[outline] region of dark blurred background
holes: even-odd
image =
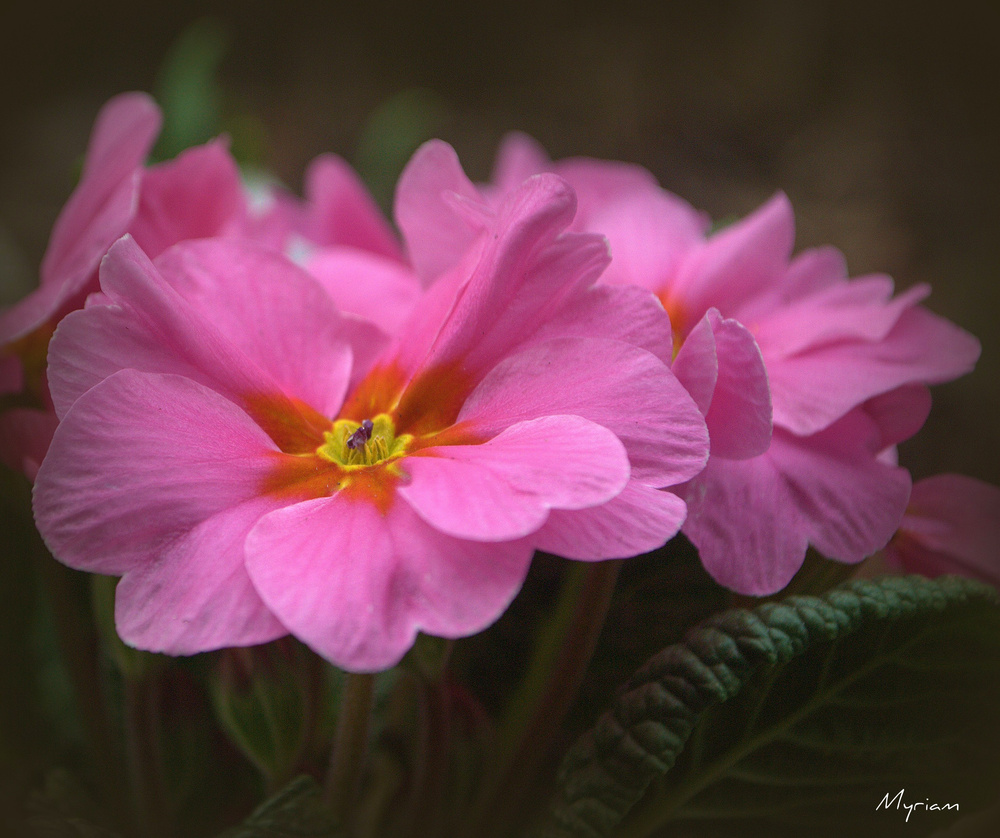
[[[388,177],[414,143],[432,134],[452,142],[473,179],[487,178],[495,147],[506,130],[517,128],[535,135],[555,157],[581,154],[635,161],[651,169],[663,184],[718,218],[747,213],[779,188],[788,193],[798,213],[798,248],[832,242],[845,252],[852,275],[884,270],[902,287],[928,280],[935,289],[928,305],[981,337],[984,354],[974,375],[937,389],[929,426],[902,453],[917,477],[948,469],[999,482],[1000,331],[995,324],[1000,299],[998,73],[996,55],[1000,17],[996,4],[956,2],[943,5],[767,0],[697,4],[693,9],[667,3],[566,4],[330,3],[283,2],[59,3],[36,1],[0,13],[0,263],[6,301],[31,285],[53,220],[72,187],[94,116],[105,99],[125,89],[178,90],[178,49],[193,48],[215,80],[207,89],[242,158],[268,167],[296,190],[307,162],[321,151],[336,151],[358,165],[384,203],[389,197]]]

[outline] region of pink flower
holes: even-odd
[[[608,235],[613,260],[602,282],[642,286],[655,292],[670,315],[676,354],[673,370],[705,415],[712,443],[708,467],[681,490],[690,508],[683,532],[694,542],[708,571],[722,584],[746,594],[767,594],[783,588],[801,565],[808,543],[835,560],[856,563],[883,546],[895,531],[909,496],[910,476],[893,462],[893,445],[919,430],[930,404],[923,385],[948,381],[972,369],[980,349],[974,338],[918,305],[930,290],[921,285],[893,298],[892,280],[880,275],[848,280],[842,256],[831,248],[807,251],[793,258],[794,223],[790,204],[781,193],[745,219],[717,233],[707,234],[707,219],[679,199],[631,172],[619,179],[606,162],[588,161],[549,162],[537,145],[521,135],[513,135],[500,151],[495,178],[500,185],[548,168],[564,176],[581,193],[582,228]]]
[[[1000,585],[1000,488],[966,476],[954,474],[943,474],[919,481],[914,485],[908,506],[897,533],[884,551],[889,566],[902,571],[918,573],[932,577],[947,573],[975,578],[996,586]]]
[[[51,343],[50,383],[61,422],[35,484],[35,513],[40,530],[55,555],[71,567],[120,576],[115,616],[121,637],[138,647],[178,654],[263,642],[290,631],[336,664],[352,670],[378,670],[397,662],[419,631],[451,638],[476,632],[496,619],[519,589],[535,548],[585,560],[632,555],[661,545],[682,524],[684,504],[659,488],[688,480],[704,466],[708,436],[697,408],[660,359],[625,340],[634,320],[651,317],[644,295],[592,286],[608,261],[604,242],[597,236],[564,232],[574,215],[574,195],[559,178],[540,175],[512,191],[496,210],[466,202],[444,223],[479,225],[465,252],[423,295],[393,341],[373,362],[370,348],[379,335],[340,315],[318,281],[270,249],[217,240],[179,244],[151,263],[128,237],[114,246],[101,267],[102,300],[63,319]],[[410,252],[425,252],[426,240],[408,234]]]
[[[54,326],[63,315],[82,306],[86,295],[97,288],[97,265],[113,243],[127,231],[151,257],[178,241],[233,232],[244,223],[245,199],[237,168],[221,140],[188,150],[174,160],[144,168],[144,161],[160,128],[160,112],[148,95],[128,92],[108,101],[97,117],[79,183],[57,219],[42,263],[39,288],[0,314],[0,346],[4,364],[22,369],[1,377],[0,393],[18,393],[23,404],[0,414],[0,455],[8,464],[32,476],[46,450],[55,423],[44,379],[45,346]]]

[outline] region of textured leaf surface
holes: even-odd
[[[597,724],[577,741],[564,760],[559,779],[561,792],[539,834],[548,838],[753,835],[921,835],[949,825],[955,812],[917,812],[906,822],[906,809],[875,810],[884,795],[906,789],[903,802],[959,803],[963,815],[989,802],[1000,784],[997,754],[1000,744],[1000,614],[995,591],[966,579],[905,577],[847,583],[820,597],[801,596],[717,616],[649,660]]]

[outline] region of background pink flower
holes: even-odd
[[[670,315],[676,356],[673,369],[706,416],[713,450],[708,468],[681,490],[691,509],[683,530],[696,545],[706,567],[720,583],[746,594],[769,594],[784,587],[801,564],[809,543],[831,558],[856,563],[884,545],[896,530],[909,496],[909,475],[892,461],[892,446],[919,430],[930,404],[921,386],[948,381],[971,370],[980,351],[976,339],[918,305],[930,290],[920,285],[894,298],[891,279],[876,275],[849,280],[842,256],[830,247],[805,252],[793,258],[794,220],[789,202],[781,193],[748,217],[710,235],[704,215],[630,170],[618,180],[606,162],[581,160],[550,163],[538,147],[522,135],[512,135],[501,148],[494,177],[501,186],[533,170],[557,170],[581,192],[584,228],[608,235],[613,260],[601,281],[642,286],[655,292]]]

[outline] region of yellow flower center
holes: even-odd
[[[372,418],[369,425],[348,419],[341,419],[334,422],[332,428],[324,433],[324,442],[316,451],[318,456],[338,466],[345,471],[350,472],[399,459],[405,455],[414,438],[411,434],[396,434],[393,421],[388,414],[382,413]]]

